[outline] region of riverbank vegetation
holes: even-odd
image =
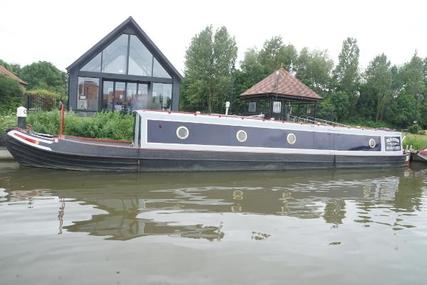
[[[403,142],[405,147],[406,149],[406,147],[410,148],[411,147],[416,150],[425,149],[427,149],[427,131],[424,131],[424,134],[410,134],[410,133],[405,135],[405,138]]]
[[[65,125],[64,134],[67,135],[100,138],[108,138],[120,140],[131,140],[133,131],[133,116],[128,114],[124,114],[117,112],[103,112],[97,113],[93,116],[85,117],[79,116],[72,112],[67,112],[65,115]],[[59,129],[59,111],[52,111],[50,112],[34,112],[29,114],[27,122],[35,132],[50,134],[57,134]]]

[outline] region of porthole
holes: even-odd
[[[372,137],[369,141],[369,147],[371,148],[375,148],[376,144],[376,142]]]
[[[240,142],[242,143],[246,141],[247,139],[247,134],[244,130],[241,130],[237,131],[236,135],[236,139]]]
[[[179,139],[183,140],[187,139],[189,135],[189,131],[187,127],[183,126],[179,126],[176,130],[176,134]]]
[[[296,140],[296,138],[295,134],[291,133],[290,132],[287,136],[287,142],[292,145],[295,144]]]

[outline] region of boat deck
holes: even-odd
[[[66,140],[76,142],[87,143],[99,145],[106,145],[118,147],[133,147],[133,143],[130,141],[122,140],[104,139],[90,138],[86,137],[68,136],[64,136],[63,139]]]

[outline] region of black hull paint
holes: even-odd
[[[157,171],[231,171],[254,170],[267,170],[271,171],[280,170],[311,169],[346,168],[378,168],[403,167],[405,162],[404,156],[343,156],[296,154],[274,154],[217,152],[197,151],[147,150],[129,147],[120,147],[108,145],[100,145],[61,140],[50,151],[41,149],[28,145],[8,136],[7,141],[7,148],[19,163],[24,166],[38,167],[56,169],[96,171],[119,171],[134,172]]]

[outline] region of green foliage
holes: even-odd
[[[415,134],[405,134],[405,137],[403,141],[404,147],[411,147],[412,145],[412,148],[417,150],[426,149],[427,147],[427,135]]]
[[[359,95],[359,89],[360,77],[358,65],[359,65],[359,49],[357,44],[357,40],[353,38],[347,38],[342,45],[342,49],[339,55],[339,60],[337,65],[334,70],[332,79],[335,91],[342,92],[339,94],[345,94],[347,97],[337,101],[347,100],[348,98],[350,104],[347,110],[346,115],[342,118],[348,118],[355,113],[356,106]]]
[[[420,133],[422,129],[421,128],[417,123],[412,124],[410,127],[409,125],[408,131],[412,134],[416,134]]]
[[[88,137],[99,138],[106,138],[122,140],[131,140],[133,131],[133,115],[122,114],[118,112],[101,112],[92,117],[83,117],[79,116],[69,111],[65,116],[65,128],[64,133],[68,135]],[[52,111],[50,112],[33,112],[29,113],[28,122],[32,127],[34,131],[44,133],[53,134],[57,134],[59,129],[59,111]]]
[[[28,89],[45,89],[53,91],[62,95],[66,95],[67,85],[67,81],[66,74],[58,69],[52,64],[48,62],[43,61],[39,61],[23,67],[20,72],[19,75],[22,79],[28,82]]]
[[[326,51],[321,51],[315,50],[310,52],[308,48],[303,48],[300,53],[296,62],[294,66],[298,79],[308,86],[321,96],[325,96],[330,89],[330,85],[331,81],[330,78],[333,66],[333,62],[327,55]]]
[[[283,40],[279,35],[268,40],[264,43],[263,47],[258,54],[258,60],[261,66],[265,68],[268,73],[270,73],[282,67],[289,70],[292,66],[296,63],[298,55],[297,51],[293,45],[287,45],[283,43]]]
[[[0,115],[0,136],[5,133],[5,132],[8,128],[12,128],[17,126],[17,119],[15,114],[10,114],[6,115]]]
[[[237,48],[234,38],[229,35],[225,27],[222,27],[214,32],[212,26],[208,26],[201,32],[194,37],[186,53],[185,72],[181,97],[181,103],[182,109],[189,111],[224,112],[224,103],[231,93],[232,89],[232,75],[237,55]]]
[[[4,114],[9,113],[16,111],[16,108],[21,104],[22,96],[22,89],[16,81],[2,75],[0,75],[0,114]]]
[[[392,96],[392,78],[391,63],[387,59],[387,57],[383,54],[374,58],[369,65],[365,73],[366,86],[364,94],[361,94],[360,101],[363,101],[365,97],[372,99],[374,105],[375,111],[375,119],[378,121],[384,119],[384,114],[386,106],[390,101]]]

